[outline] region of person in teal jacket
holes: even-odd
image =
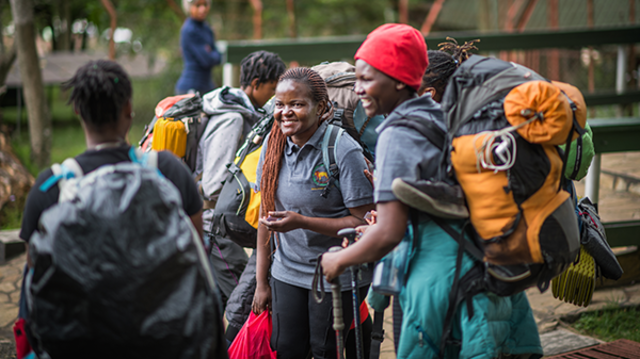
[[[418,132],[408,127],[394,126],[394,122],[418,115],[444,130],[444,116],[439,106],[429,94],[420,97],[416,94],[428,63],[426,47],[423,36],[416,30],[406,25],[386,24],[371,32],[356,54],[356,91],[368,116],[389,114],[378,129],[379,135],[376,151],[376,171],[374,177],[374,200],[377,205],[377,224],[368,228],[360,240],[342,251],[324,254],[320,262],[327,280],[335,278],[350,266],[379,260],[399,243],[408,231],[409,207],[398,200],[390,187],[395,178],[429,179],[436,176],[441,150]],[[398,296],[403,314],[397,358],[441,358],[439,346],[456,267],[458,243],[429,217],[422,215],[418,227],[418,242],[410,255],[406,283]],[[538,332],[526,295],[522,293],[509,297],[499,297],[490,293],[479,293],[472,298],[470,306],[473,310],[473,316],[469,316],[467,304],[460,305],[453,316],[452,335],[460,345],[448,345],[442,356],[449,358],[462,358],[487,359],[509,356],[523,358],[540,358],[542,354]],[[474,264],[473,258],[463,254],[460,277],[464,275]],[[464,221],[446,220],[447,224],[458,231],[462,230]]]

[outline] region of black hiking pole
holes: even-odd
[[[363,348],[363,339],[360,318],[358,286],[357,282],[359,273],[359,268],[357,265],[350,268],[351,274],[352,299],[354,324],[356,339],[356,355],[357,359],[364,359]],[[341,230],[337,234],[341,237],[347,237],[349,245],[354,244],[357,233],[354,228],[346,228]]]

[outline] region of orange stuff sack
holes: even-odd
[[[528,81],[514,88],[507,94],[504,100],[504,107],[505,115],[510,124],[515,127],[522,126],[517,129],[518,134],[531,143],[557,145],[563,144],[572,128],[572,121],[573,115],[569,101],[560,89],[547,81]],[[537,118],[526,124],[532,117]]]
[[[551,81],[551,83],[562,91],[575,105],[575,119],[580,128],[586,128],[587,124],[587,106],[583,96],[579,89],[572,85],[566,83],[555,81]],[[578,132],[574,132],[572,140],[578,139],[576,138],[580,136]]]

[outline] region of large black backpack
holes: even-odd
[[[223,338],[222,312],[208,260],[199,236],[183,208],[180,194],[173,184],[158,173],[157,166],[157,152],[144,154],[131,148],[130,155],[132,161],[103,166],[85,175],[73,158],[52,167],[54,174],[39,190],[45,191],[57,183],[60,188],[59,202],[44,212],[39,220],[39,229],[31,236],[29,253],[34,267],[27,277],[29,311],[28,330],[37,353],[47,353],[54,358],[88,357],[95,358],[201,358],[226,357],[226,344]]]

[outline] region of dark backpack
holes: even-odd
[[[353,90],[356,82],[355,67],[347,62],[325,62],[312,68],[315,71],[325,80],[330,101],[333,108],[333,116],[328,123],[341,128],[360,144],[363,149],[363,153],[369,162],[374,163],[375,144],[377,137],[376,126],[382,122],[384,118],[383,116],[376,116],[373,118],[368,118],[365,114],[359,99]],[[361,137],[366,133],[367,143],[363,142]]]
[[[53,357],[132,358],[151,357],[198,358],[226,356],[220,305],[208,260],[199,236],[182,206],[181,196],[175,186],[157,172],[157,152],[142,153],[131,148],[130,155],[132,161],[103,166],[85,175],[73,158],[52,167],[54,175],[39,188],[44,191],[57,184],[60,188],[59,202],[44,212],[39,221],[39,229],[31,236],[29,254],[33,262],[33,270],[28,274],[29,332],[34,339],[36,353],[47,352]]]
[[[581,135],[583,125],[576,120],[576,101],[556,90],[554,99],[563,103],[564,113],[555,108],[556,113],[535,106],[528,111],[520,111],[525,120],[542,122],[553,116],[569,128],[566,135],[552,144],[541,142],[531,143],[518,131],[513,131],[513,141],[507,148],[518,147],[511,166],[505,169],[485,171],[473,154],[469,155],[468,149],[478,149],[479,138],[513,126],[507,118],[513,106],[512,90],[523,84],[548,89],[548,81],[528,68],[495,59],[475,55],[460,65],[449,81],[442,104],[447,120],[447,132],[444,143],[443,171],[456,176],[467,196],[497,202],[492,192],[483,196],[480,192],[489,190],[509,195],[516,213],[503,232],[489,238],[483,237],[474,223],[474,208],[470,206],[472,226],[468,224],[462,232],[453,229],[445,220],[434,217],[430,218],[459,244],[456,269],[439,348],[441,357],[448,345],[460,345],[452,337],[452,323],[455,312],[461,303],[466,302],[468,314],[473,317],[472,297],[479,293],[490,292],[500,296],[511,296],[535,285],[544,292],[552,279],[564,271],[576,257],[579,250],[579,234],[574,204],[566,193],[561,193],[567,157],[556,146],[562,143],[570,143],[577,133]],[[538,234],[535,238],[540,247],[537,257],[522,243],[507,245],[507,241],[526,239],[527,229],[537,225]],[[461,262],[464,251],[475,259],[475,265],[461,277]],[[531,211],[539,211],[530,201],[531,197],[545,205],[545,212],[536,218],[539,222],[531,221]],[[417,226],[420,214],[416,211],[411,212],[415,244],[419,240]],[[491,159],[497,166],[505,163],[493,151]],[[425,128],[420,133],[436,144],[427,134],[435,132]],[[472,176],[480,174],[480,169],[488,173],[480,180]],[[516,247],[514,254],[502,251]],[[465,240],[465,233],[475,241]],[[509,257],[512,263],[500,262]],[[551,197],[556,202],[543,202]],[[538,258],[534,262],[523,258]]]
[[[155,115],[149,124],[145,125],[143,136],[139,142],[139,146],[143,151],[147,152],[153,149],[157,151],[168,150],[183,160],[192,172],[195,171],[198,146],[200,140],[210,118],[202,110],[202,99],[198,92],[193,95],[184,95],[168,97],[159,102],[155,110]],[[154,140],[154,132],[158,134]]]

